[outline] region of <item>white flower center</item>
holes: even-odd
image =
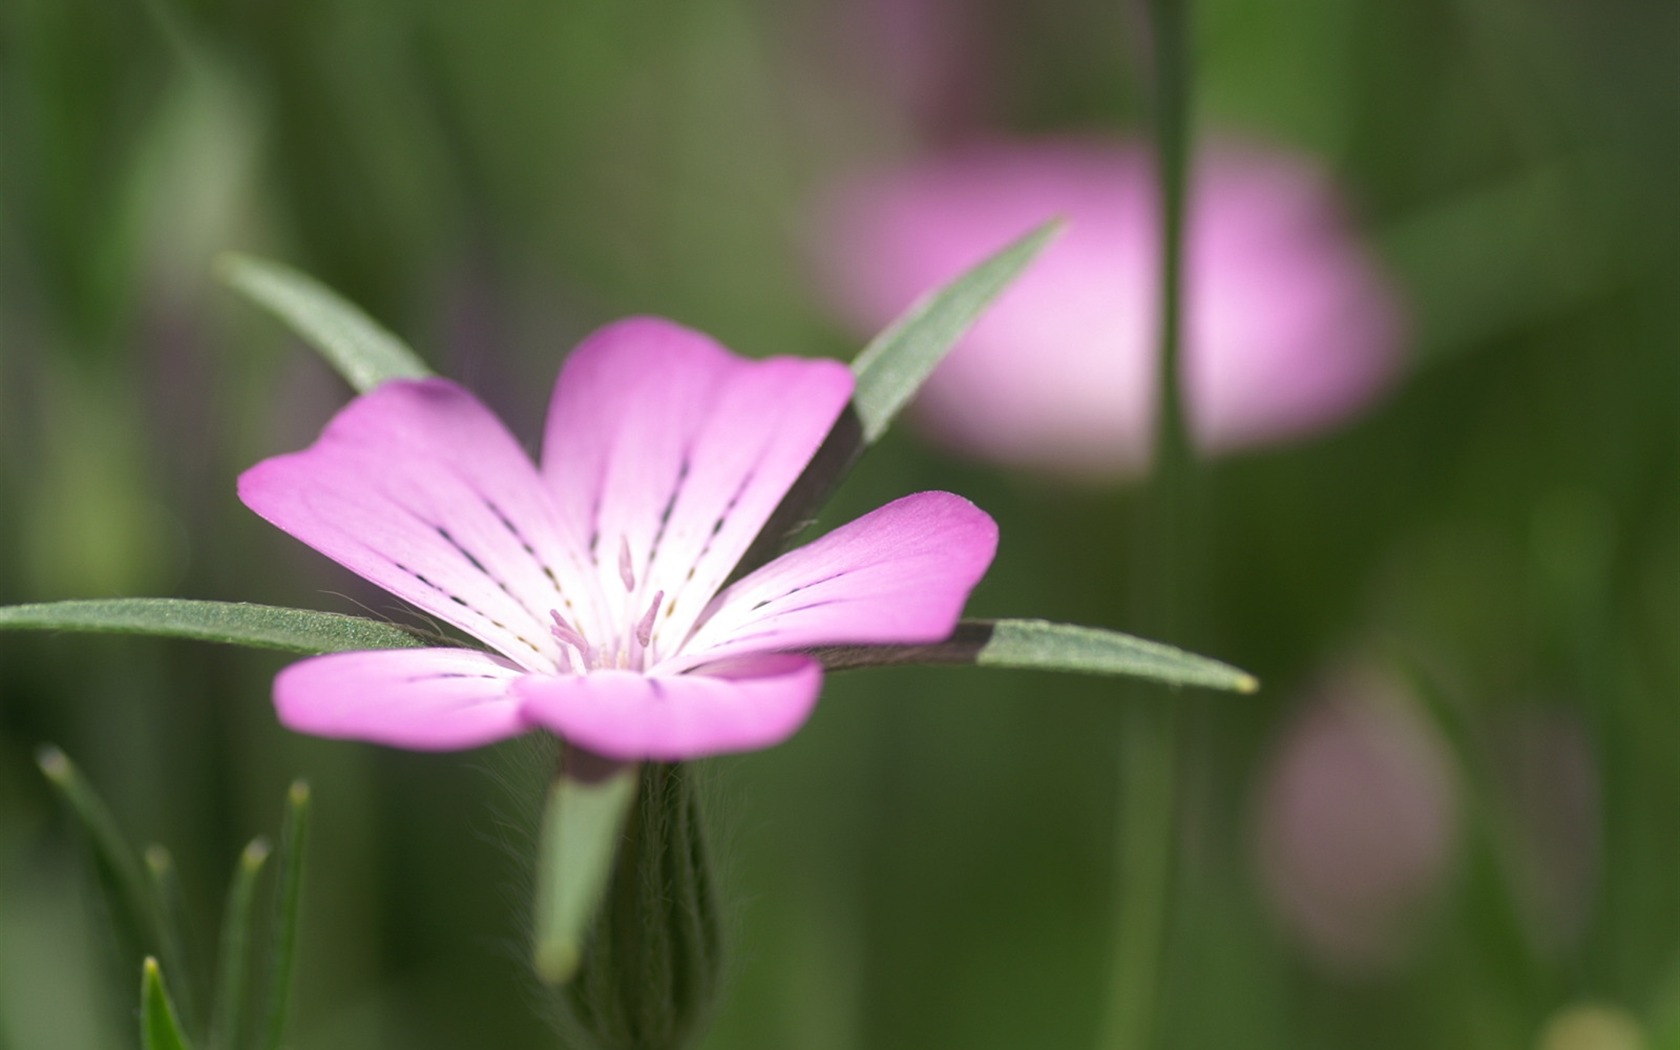
[[[658,590],[646,610],[630,631],[620,634],[609,631],[597,632],[600,636],[593,643],[581,629],[564,618],[558,609],[551,609],[551,634],[561,647],[557,662],[559,673],[587,673],[598,670],[623,670],[644,671],[649,666],[655,625],[666,592]],[[621,542],[618,569],[627,596],[634,596],[636,585],[628,543]]]

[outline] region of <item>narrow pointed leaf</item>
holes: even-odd
[[[1064,227],[1059,218],[1041,225],[944,286],[920,298],[860,353],[852,366],[858,381],[853,401],[861,426],[863,444],[873,444],[929,377],[934,369],[979,317],[986,307],[1013,282],[1034,258]]]
[[[1256,692],[1259,683],[1253,676],[1222,662],[1116,631],[1037,620],[963,621],[948,641],[920,646],[837,646],[813,651],[829,670],[913,664],[969,664],[986,667],[1016,668],[1141,678],[1178,686],[1197,686],[1244,693]]]
[[[269,843],[261,837],[249,843],[239,858],[226,902],[220,939],[217,980],[210,1037],[211,1050],[233,1050],[242,1045],[247,1015],[248,967],[256,883],[271,851]]]
[[[268,974],[267,1002],[260,1045],[265,1050],[279,1050],[284,1032],[294,964],[301,897],[303,865],[310,807],[310,793],[307,783],[301,780],[293,783],[289,790],[277,862],[279,882],[277,887],[276,908],[270,936],[272,952]]]
[[[564,984],[578,971],[587,936],[607,888],[627,817],[637,791],[638,773],[636,765],[624,765],[603,776],[586,780],[563,773],[551,789],[544,818],[538,860],[534,965],[539,977],[551,984]]]
[[[451,644],[446,638],[362,617],[253,604],[165,598],[122,598],[53,602],[0,607],[0,630],[23,629],[135,634],[174,637],[307,654]]]
[[[190,1020],[198,1017],[191,992],[192,974],[188,962],[185,928],[186,910],[178,872],[170,852],[161,845],[152,844],[144,851],[143,861],[151,886],[158,917],[158,951],[162,962],[176,978],[181,1014]]]
[[[192,1045],[184,1033],[165,986],[161,970],[155,958],[148,957],[144,960],[141,996],[141,1050],[191,1050]]]
[[[388,380],[426,377],[433,373],[406,344],[362,311],[316,280],[284,264],[232,252],[219,258],[216,268],[222,281],[277,317],[322,355],[358,392],[365,392]]]
[[[42,748],[37,757],[38,765],[86,837],[96,878],[112,922],[126,973],[140,955],[156,951],[160,938],[158,913],[149,882],[130,846],[120,834],[109,811],[64,752],[51,746]]]
[[[1037,227],[945,285],[922,296],[862,350],[851,366],[857,380],[853,398],[801,476],[795,481],[733,573],[737,578],[764,564],[783,551],[808,524],[866,449],[877,441],[945,357],[994,299],[1008,287],[1065,225],[1058,218]]]

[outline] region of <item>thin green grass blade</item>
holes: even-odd
[[[192,1045],[185,1035],[166,988],[161,970],[155,958],[147,957],[143,964],[140,1017],[142,1050],[191,1050]]]
[[[256,886],[260,875],[271,853],[271,847],[265,839],[257,838],[247,845],[237,863],[226,903],[220,939],[217,980],[209,1041],[211,1050],[235,1050],[242,1045],[247,1018],[248,968]]]
[[[980,316],[986,307],[1014,281],[1037,255],[1062,229],[1065,223],[1056,218],[1036,228],[944,286],[922,297],[861,352],[853,364],[857,384],[853,399],[864,445],[874,444],[921,387],[937,365]]]
[[[1467,824],[1462,894],[1465,905],[1464,921],[1473,924],[1479,942],[1511,984],[1522,988],[1524,995],[1539,995],[1545,984],[1546,963],[1536,951],[1520,908],[1521,862],[1501,813],[1497,787],[1487,758],[1465,713],[1472,705],[1454,694],[1421,658],[1402,649],[1394,649],[1397,665],[1410,683],[1422,709],[1450,754]]]
[[[23,629],[152,635],[190,639],[305,654],[455,644],[439,636],[370,619],[339,614],[253,604],[166,598],[119,598],[0,606],[0,630]]]
[[[360,309],[308,275],[281,263],[231,252],[217,259],[216,270],[223,282],[281,320],[310,345],[359,392],[365,392],[389,380],[423,378],[433,374],[410,347]]]
[[[538,859],[534,967],[544,981],[557,985],[569,981],[580,965],[586,937],[606,891],[639,778],[637,766],[624,765],[599,778],[586,781],[563,773],[551,788],[544,818]]]
[[[96,878],[110,915],[122,960],[122,970],[130,973],[135,958],[157,950],[160,940],[160,917],[148,879],[130,846],[119,832],[108,809],[66,755],[56,747],[43,747],[37,755],[38,765],[86,837]]]
[[[914,664],[966,664],[987,667],[1028,669],[1137,678],[1178,686],[1195,686],[1242,693],[1257,692],[1258,682],[1252,675],[1216,660],[1112,630],[1034,620],[962,621],[946,642],[915,646],[837,646],[812,650],[830,671]]]
[[[172,857],[167,848],[153,843],[143,852],[143,863],[151,886],[159,920],[159,936],[158,949],[162,964],[175,975],[180,1012],[192,1024],[198,1017],[191,992],[192,976],[186,944],[186,910],[178,872]]]
[[[277,862],[279,873],[274,921],[271,933],[272,953],[268,975],[267,1003],[260,1046],[267,1050],[279,1050],[283,1037],[295,958],[306,837],[310,810],[310,793],[307,783],[300,780],[293,783],[289,790]]]

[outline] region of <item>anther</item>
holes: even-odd
[[[588,644],[580,632],[566,621],[557,610],[551,610],[551,616],[553,623],[550,629],[555,639],[563,644],[572,646],[578,650],[580,654],[586,654]]]
[[[627,538],[621,535],[621,545],[618,560],[618,566],[620,577],[626,591],[634,591],[635,585],[631,554]]]
[[[638,624],[635,631],[636,639],[644,649],[650,644],[652,631],[659,608],[665,593],[661,590],[654,595],[653,600],[645,615]]]

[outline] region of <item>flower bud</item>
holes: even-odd
[[[676,1050],[698,1039],[714,1005],[722,964],[718,911],[691,769],[680,765],[650,763],[642,766],[636,801],[629,816],[606,895],[587,942],[578,973],[563,991],[569,1021],[602,1050]]]
[[[1402,683],[1379,673],[1361,669],[1332,676],[1287,727],[1263,775],[1258,800],[1258,858],[1262,880],[1280,923],[1313,961],[1341,978],[1365,978],[1389,974],[1414,957],[1416,942],[1455,864],[1459,843],[1459,799],[1449,752]]]

